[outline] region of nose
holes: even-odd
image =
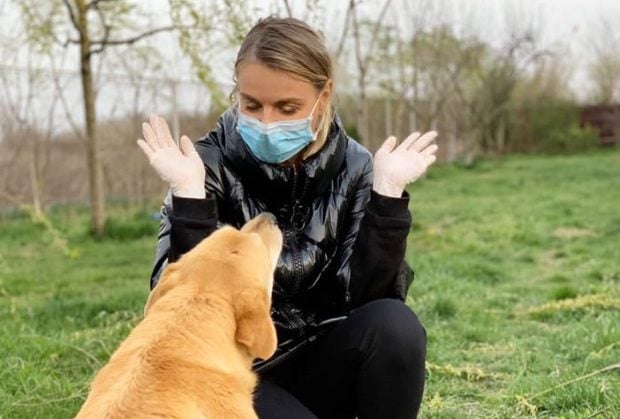
[[[273,107],[266,105],[263,106],[263,111],[259,117],[257,118],[263,123],[267,124],[278,121],[278,116]]]

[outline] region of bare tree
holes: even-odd
[[[135,5],[123,0],[114,1],[104,0],[62,0],[62,4],[55,0],[49,3],[47,10],[40,10],[40,3],[33,0],[18,2],[32,41],[36,42],[44,49],[52,49],[54,43],[64,46],[77,45],[79,49],[79,65],[81,77],[87,156],[92,217],[91,228],[95,235],[103,234],[106,222],[104,179],[96,128],[96,93],[93,75],[93,59],[95,55],[104,53],[107,48],[114,46],[128,46],[159,33],[173,30],[176,26],[166,25],[145,30],[132,31],[131,35],[124,35],[130,27],[129,23],[136,9]]]
[[[597,32],[593,33],[590,42],[592,49],[593,58],[589,66],[589,73],[593,88],[591,94],[591,98],[595,103],[610,104],[616,101],[620,101],[620,37],[614,29],[618,19],[613,19],[609,17],[602,17],[597,28]]]
[[[23,161],[16,156],[24,149],[28,155],[27,170],[30,199],[34,216],[40,218],[43,214],[43,181],[42,170],[44,149],[53,135],[54,127],[54,115],[58,100],[57,96],[53,95],[51,100],[45,107],[38,101],[41,91],[46,91],[46,80],[44,72],[40,68],[41,60],[27,45],[26,48],[3,48],[2,55],[4,64],[0,71],[0,94],[4,117],[2,133],[5,139],[10,139],[3,145],[6,153],[12,148],[15,154],[7,163],[15,165]],[[26,184],[7,175],[9,182],[18,183],[12,187],[17,191],[21,191],[20,195],[26,192]],[[19,32],[11,42],[2,42],[2,46],[11,45],[22,45],[25,41]],[[12,200],[24,204],[23,198],[15,196]],[[25,66],[18,66],[20,60],[25,62]]]
[[[357,112],[357,127],[360,133],[362,143],[367,145],[370,140],[369,118],[368,107],[368,77],[371,66],[373,62],[373,56],[385,17],[392,0],[385,0],[376,21],[363,20],[359,15],[359,0],[350,0],[349,6],[351,23],[352,25],[357,77],[357,86],[359,98]]]

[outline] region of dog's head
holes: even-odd
[[[145,316],[161,300],[181,285],[188,285],[196,297],[214,295],[230,302],[236,322],[235,337],[238,343],[246,347],[251,356],[255,358],[268,359],[276,351],[277,341],[275,329],[270,315],[271,293],[273,286],[273,276],[282,247],[282,235],[275,222],[275,216],[264,212],[247,223],[239,230],[229,226],[222,227],[200,243],[178,261],[168,266],[164,272],[158,284],[151,293],[145,307]]]

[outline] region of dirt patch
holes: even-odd
[[[574,238],[595,236],[595,234],[592,230],[583,228],[569,227],[559,227],[553,231],[552,235],[557,238],[564,239],[569,239]]]

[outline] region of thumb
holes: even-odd
[[[397,142],[397,138],[393,136],[389,136],[384,142],[378,151],[378,152],[385,153],[389,153],[393,151],[396,146]]]
[[[185,135],[181,137],[180,142],[180,148],[183,154],[183,155],[187,156],[195,152],[196,152],[192,141]]]

